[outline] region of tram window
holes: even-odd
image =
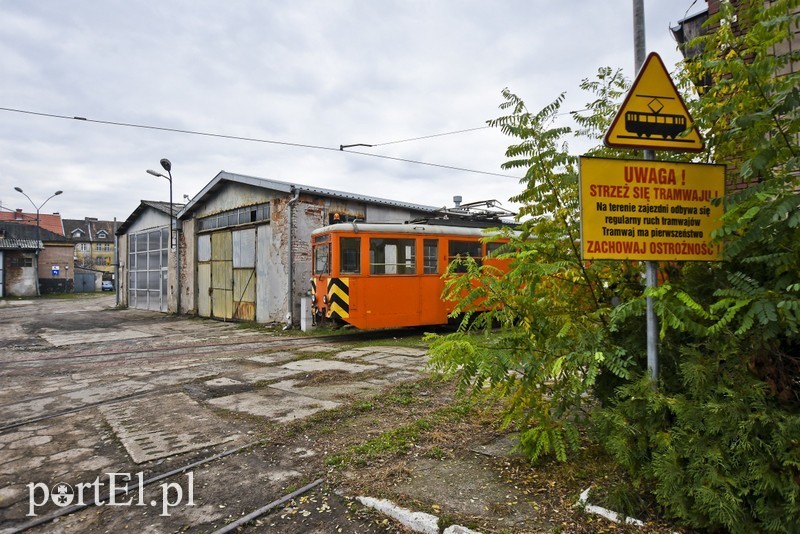
[[[398,239],[376,238],[370,240],[370,274],[416,274],[415,239]]]
[[[480,241],[466,241],[450,240],[448,249],[450,261],[456,260],[459,256],[463,258],[467,256],[471,257],[479,264],[481,263],[482,253],[482,247]],[[454,272],[466,272],[466,266],[462,265],[457,265]]]
[[[313,250],[314,256],[313,265],[314,263],[314,274],[319,275],[330,274],[330,242],[315,245]]]
[[[432,239],[424,239],[424,274],[438,274],[438,240]]]
[[[344,238],[344,237],[339,240],[340,252],[340,273],[360,274],[360,238]]]
[[[487,248],[487,256],[493,256],[496,252],[496,251],[502,247],[503,243],[497,242],[490,242],[486,244]]]

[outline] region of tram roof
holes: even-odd
[[[426,222],[412,222],[405,223],[373,223],[353,222],[339,223],[322,227],[312,231],[312,236],[328,233],[362,233],[443,235],[469,236],[482,237],[487,236],[487,230],[492,226],[459,226],[452,224],[430,224]],[[502,226],[498,224],[495,228]]]

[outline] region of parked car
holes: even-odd
[[[114,286],[112,281],[102,281],[102,283],[101,287],[102,291],[114,291]]]

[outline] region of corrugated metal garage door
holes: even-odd
[[[242,320],[255,320],[256,280],[255,269],[256,247],[256,230],[253,228],[232,232],[233,264],[233,284],[234,318]]]
[[[222,231],[211,234],[211,295],[212,317],[223,319],[231,319],[233,315],[233,272],[232,249],[232,231]]]
[[[256,230],[251,228],[237,231],[222,231],[200,235],[198,239],[198,312],[199,316],[223,319],[256,320],[256,274],[255,269],[256,247]]]

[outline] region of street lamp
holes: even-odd
[[[19,187],[14,187],[14,190],[24,195],[31,203],[34,207],[36,211],[37,241],[37,249],[35,254],[36,258],[37,295],[40,295],[39,278],[39,264],[38,259],[41,240],[40,211],[43,206],[51,199],[56,196],[61,195],[64,191],[59,190],[49,197],[43,202],[37,206],[31,198]]]
[[[159,163],[167,173],[166,175],[150,169],[145,172],[151,175],[164,178],[169,181],[169,200],[170,222],[170,250],[174,246],[173,237],[173,231],[177,231],[176,217],[175,217],[173,201],[173,182],[171,172],[171,164],[170,160],[166,158],[162,158]],[[180,284],[181,275],[180,244],[176,245],[176,283],[177,291],[176,302],[177,314],[180,314],[181,304],[181,282]]]

